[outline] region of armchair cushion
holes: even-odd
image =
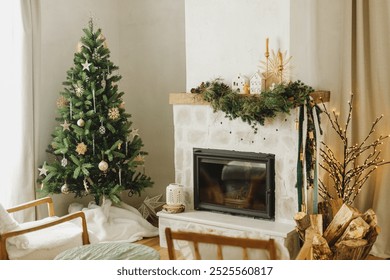
[[[28,247],[21,251],[16,245],[8,244],[7,248],[9,259],[54,259],[55,256],[64,250],[82,245],[81,234],[81,227],[70,221],[37,231],[27,233],[23,235],[28,241]],[[19,225],[20,229],[24,229],[50,222],[59,218],[54,216],[55,217],[49,217],[36,221],[24,223]]]
[[[18,230],[22,229],[19,224],[5,208],[0,203],[0,234],[7,232]],[[8,244],[16,246],[19,249],[24,249],[28,247],[28,239],[23,235],[19,235],[21,236],[12,237],[7,240]]]

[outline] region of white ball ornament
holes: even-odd
[[[70,191],[68,185],[65,183],[61,188],[61,192],[64,194],[69,194]]]
[[[108,168],[108,163],[103,160],[99,163],[99,164],[98,166],[99,170],[103,171],[103,172],[107,170]]]
[[[83,127],[85,125],[85,121],[83,119],[79,119],[77,122],[77,124],[79,127]]]

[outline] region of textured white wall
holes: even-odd
[[[234,76],[240,73],[249,77],[257,71],[261,60],[264,60],[265,40],[269,37],[269,48],[275,50],[288,50],[290,37],[290,0],[186,0],[185,7],[186,19],[186,48],[187,90],[197,86],[203,81],[218,78],[226,80],[229,84]]]

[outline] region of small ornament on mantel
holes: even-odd
[[[248,78],[240,74],[238,74],[232,81],[232,89],[233,91],[237,91],[242,94],[246,93],[245,92],[244,90],[245,84],[249,83],[249,82]]]
[[[261,93],[262,85],[262,78],[259,73],[260,72],[257,72],[251,77],[250,82],[250,93],[253,94],[259,94]]]

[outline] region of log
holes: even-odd
[[[311,225],[310,219],[309,215],[308,215],[304,212],[299,212],[294,215],[294,219],[296,223],[298,229],[304,231]]]
[[[306,229],[305,234],[305,241],[298,254],[296,258],[296,260],[311,260],[312,258],[312,245],[313,237],[315,233],[313,229],[310,227]]]
[[[332,247],[338,239],[339,239],[346,229],[351,221],[361,214],[354,208],[345,204],[343,204],[340,209],[334,217],[332,221],[325,231],[323,235],[323,236],[327,241],[330,247]]]
[[[366,223],[370,225],[370,227],[374,227],[377,226],[377,218],[376,214],[373,209],[368,209],[363,215],[362,217]]]
[[[333,219],[334,217],[340,209],[342,207],[343,203],[343,202],[342,198],[339,198],[335,199],[331,199],[329,202],[332,214]]]
[[[317,233],[321,235],[323,234],[323,224],[322,215],[320,214],[313,214],[311,215],[310,216],[311,228]]]
[[[305,239],[305,231],[311,224],[309,215],[308,215],[304,212],[299,212],[294,215],[294,219],[296,223],[296,229],[298,233],[301,240],[304,241]]]
[[[368,244],[364,249],[361,257],[364,259],[366,259],[372,248],[381,230],[379,226],[374,226],[376,227],[370,227],[370,229],[367,234],[365,238],[367,240]]]
[[[336,260],[357,260],[361,259],[362,256],[365,248],[367,244],[367,240],[363,239],[357,239],[355,240],[345,240],[339,243],[336,247],[334,258]]]
[[[366,235],[370,228],[370,226],[360,217],[356,218],[350,222],[348,226],[344,232],[336,243],[336,244],[345,240],[356,239],[363,239]]]
[[[318,203],[318,213],[323,215],[323,228],[326,229],[332,220],[333,218],[332,210],[329,202],[327,201],[322,201]]]
[[[316,260],[329,260],[333,258],[333,253],[329,247],[327,241],[319,234],[315,234],[313,237],[312,245],[313,251],[313,259]]]

